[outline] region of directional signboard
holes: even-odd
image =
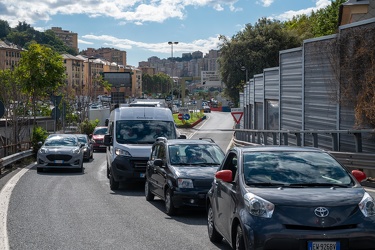
[[[243,115],[243,110],[240,108],[232,108],[231,111],[231,113],[237,125],[238,124],[239,124]]]

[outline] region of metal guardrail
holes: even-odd
[[[27,157],[29,157],[33,155],[33,150],[31,149],[24,151],[14,154],[1,158],[0,159],[0,174],[2,173],[2,169],[7,166],[14,163]]]

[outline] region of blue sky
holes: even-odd
[[[180,58],[183,53],[198,51],[205,53],[212,49],[218,49],[218,36],[223,35],[231,37],[239,32],[247,23],[254,24],[262,17],[272,18],[284,21],[298,14],[309,14],[313,10],[324,8],[330,4],[331,0],[79,0],[0,0],[0,20],[7,20],[11,27],[15,27],[18,23],[24,21],[39,31],[43,31],[55,26],[78,34],[78,43],[79,49],[109,47],[127,51],[127,65],[138,66],[139,61],[145,61],[152,56],[157,56],[161,58],[167,58],[171,56],[171,47],[167,41],[176,41],[180,43],[173,46],[173,55]]]

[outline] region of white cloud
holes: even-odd
[[[128,50],[134,47],[141,49],[159,53],[170,53],[170,46],[166,42],[160,43],[148,43],[138,42],[127,39],[123,39],[112,36],[103,35],[101,36],[89,35],[85,35],[81,37],[86,40],[85,44],[88,44],[87,40],[92,40],[99,42],[102,46],[107,47],[113,47],[124,50]],[[210,37],[206,39],[201,39],[193,41],[189,43],[183,42],[178,43],[178,45],[174,46],[174,51],[182,53],[186,52],[197,51],[201,51],[204,53],[208,53],[209,50],[213,49],[217,49],[219,45],[219,41],[218,36],[214,37]]]
[[[275,1],[273,0],[261,0],[262,6],[267,7],[268,7]]]
[[[109,17],[120,20],[123,22],[136,22],[138,25],[144,22],[163,22],[170,18],[174,18],[183,19],[186,14],[186,7],[192,6],[195,7],[209,6],[218,11],[222,11],[226,5],[232,10],[233,4],[239,0],[82,0],[78,1],[74,0],[63,0],[59,1],[47,0],[2,0],[0,14],[0,19],[7,20],[11,27],[15,27],[19,21],[24,21],[29,24],[33,24],[37,21],[49,21],[52,16],[59,14],[63,15],[84,14],[93,18],[103,16]]]
[[[302,14],[309,15],[313,12],[311,11],[316,11],[322,8],[324,8],[330,5],[332,1],[328,0],[316,0],[316,2],[315,7],[308,8],[299,10],[291,10],[284,13],[274,17],[277,19],[282,21],[289,20],[293,18],[293,16],[302,15]]]

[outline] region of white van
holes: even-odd
[[[174,122],[171,110],[167,108],[155,107],[120,107],[113,110],[110,115],[108,122],[108,133],[104,139],[104,143],[107,147],[107,176],[110,181],[110,186],[111,190],[115,190],[119,188],[120,182],[125,182],[144,181],[147,162],[150,155],[152,145],[158,137],[166,137],[167,139],[186,138],[186,135],[180,135]]]

